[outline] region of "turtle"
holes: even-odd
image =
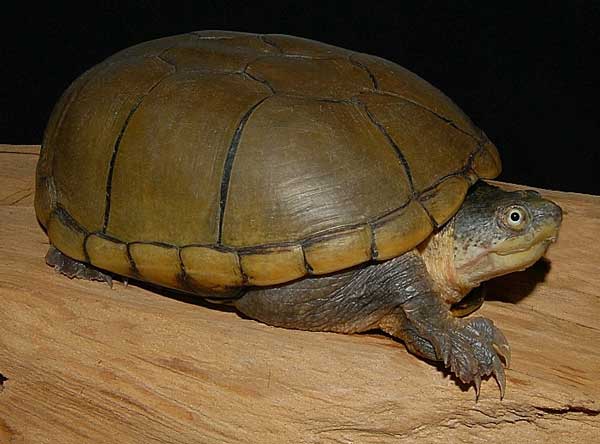
[[[451,310],[485,280],[533,265],[557,237],[562,217],[561,208],[535,191],[505,191],[485,181],[499,176],[502,166],[497,148],[457,105],[435,87],[405,68],[381,58],[298,37],[222,31],[198,31],[149,41],[124,49],[86,71],[69,86],[53,109],[45,132],[36,173],[35,212],[51,243],[45,261],[66,276],[111,282],[114,275],[188,293],[216,302],[230,305],[248,317],[275,327],[351,334],[377,329],[405,343],[407,350],[426,360],[438,362],[479,394],[482,378],[495,377],[503,398],[511,349],[503,333],[488,318],[465,316],[479,307],[480,302],[465,303],[461,314]]]

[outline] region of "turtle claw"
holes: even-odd
[[[510,348],[507,343],[506,345],[498,346],[494,345],[494,348],[497,354],[501,357],[504,362],[504,367],[506,368],[510,368],[511,359],[511,355]]]
[[[475,389],[476,395],[476,401],[478,401],[480,393],[481,379],[481,378],[478,374],[474,376],[473,381]]]
[[[504,367],[509,368],[510,367],[511,357],[511,352],[510,347],[506,339],[499,329],[495,329],[498,335],[494,337],[493,346],[496,352],[504,362]]]
[[[500,392],[500,399],[502,400],[505,394],[506,382],[505,372],[500,360],[496,358],[493,363],[493,368],[492,373],[498,384]]]
[[[510,360],[510,348],[505,337],[493,324],[489,319],[479,317],[470,319],[451,319],[449,328],[432,339],[438,355],[447,367],[463,382],[467,384],[474,384],[477,400],[479,397],[482,378],[492,375],[497,381],[502,399],[505,393],[506,381],[502,360],[508,364]]]

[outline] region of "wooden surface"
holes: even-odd
[[[104,284],[72,280],[55,274],[43,261],[48,241],[36,222],[32,206],[33,177],[38,148],[0,145],[0,382],[0,443],[257,443],[516,442],[600,442],[600,197],[543,191],[567,210],[559,242],[550,249],[547,262],[541,262],[528,271],[495,280],[489,287],[490,297],[480,312],[494,320],[512,344],[513,364],[507,372],[507,395],[501,402],[493,379],[483,383],[481,398],[476,404],[473,388],[461,387],[440,369],[409,355],[402,344],[377,333],[352,336],[283,330],[246,319],[227,309],[216,309],[188,298],[117,283],[112,290]]]

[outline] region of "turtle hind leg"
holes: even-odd
[[[112,289],[112,278],[109,274],[105,273],[90,265],[73,259],[65,255],[58,249],[51,245],[45,257],[46,263],[54,268],[58,272],[72,279],[74,278],[104,282],[106,282]]]

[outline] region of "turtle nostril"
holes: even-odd
[[[559,224],[562,222],[562,212],[563,214],[562,208],[553,202],[549,202],[549,212],[552,218]]]

